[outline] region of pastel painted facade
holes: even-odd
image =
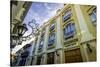
[[[96,6],[94,5],[85,5],[71,4],[67,4],[65,5],[64,5],[63,9],[60,9],[55,16],[51,18],[41,26],[40,31],[40,32],[39,36],[36,36],[34,41],[31,44],[33,49],[31,50],[32,52],[32,54],[26,58],[29,58],[27,59],[25,65],[35,65],[52,64],[57,64],[68,63],[83,62],[87,62],[96,61],[96,19]]]

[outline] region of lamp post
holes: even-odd
[[[28,29],[26,26],[26,24],[25,24],[18,26],[17,31],[18,29],[18,36],[21,37],[23,36]]]
[[[24,24],[19,23],[18,25],[18,23],[14,25],[16,26],[13,27],[16,27],[12,29],[17,33],[11,33],[11,45],[13,45],[12,41],[15,40],[16,43],[15,46],[17,45],[21,45],[22,42],[28,40],[32,38],[39,33],[39,25],[40,24],[36,23],[35,19],[34,19],[27,24],[24,23]],[[33,30],[32,31],[29,35],[25,36],[22,36],[28,31],[29,31],[28,27],[29,27]]]

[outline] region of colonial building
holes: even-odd
[[[87,5],[69,4],[65,4],[63,8],[58,10],[56,15],[42,25],[40,29],[40,34],[34,38],[36,39],[30,44],[32,44],[31,48],[33,49],[29,51],[29,52],[31,51],[31,55],[27,55],[28,60],[25,61],[23,65],[36,65],[51,64],[55,64],[70,63],[81,62],[85,62],[96,61],[96,19],[96,6],[94,5]],[[20,65],[22,60],[20,60],[17,65]],[[20,58],[23,58],[23,56],[20,56]],[[28,49],[23,49],[26,50]]]

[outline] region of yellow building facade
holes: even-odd
[[[68,63],[83,62],[96,61],[96,19],[96,6],[94,5],[87,5],[69,4],[65,4],[63,8],[58,10],[56,15],[42,25],[40,29],[40,33],[39,36],[36,36],[34,42],[33,40],[32,46],[33,50],[32,51],[32,55],[28,57],[25,65],[34,65],[51,64],[57,64]]]

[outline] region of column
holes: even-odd
[[[83,43],[92,39],[93,39],[93,37],[91,33],[89,31],[87,26],[86,21],[83,16],[83,14],[80,8],[80,5],[76,5],[74,6],[76,14],[78,21],[78,22],[80,29],[80,35],[81,35],[80,39],[80,43]],[[83,59],[83,61],[88,61],[89,59],[86,49],[87,46],[85,44],[81,44],[80,46],[81,52]]]
[[[56,21],[57,25],[56,40],[56,55],[55,53],[56,58],[55,56],[56,62],[54,63],[59,63],[57,64],[62,63],[63,63],[63,55],[62,57],[63,54],[63,50],[62,52],[63,48],[62,50],[63,46],[62,44],[61,40],[62,42],[62,37],[61,32],[62,34],[61,26],[60,22],[61,24],[61,16],[59,16]]]
[[[85,20],[82,14],[82,12],[79,5],[76,5],[74,6],[76,14],[78,21],[81,32],[80,33],[82,37],[81,38],[81,42],[89,41],[89,40],[93,39],[93,38],[92,34],[88,31],[88,28]]]
[[[38,38],[35,51],[34,58],[33,66],[34,65],[36,65],[38,52],[38,48],[41,36],[41,32],[39,36],[38,37]]]
[[[46,50],[48,42],[48,38],[49,30],[49,26],[47,26],[45,30],[44,43],[43,48],[43,52],[42,63],[40,64],[46,64],[47,62],[46,63],[47,58],[46,54]]]
[[[61,35],[61,27],[60,20],[61,22],[61,17],[58,17],[56,21],[57,25],[57,29],[56,36],[56,49],[61,49],[62,47],[62,45],[61,40],[62,42]]]

